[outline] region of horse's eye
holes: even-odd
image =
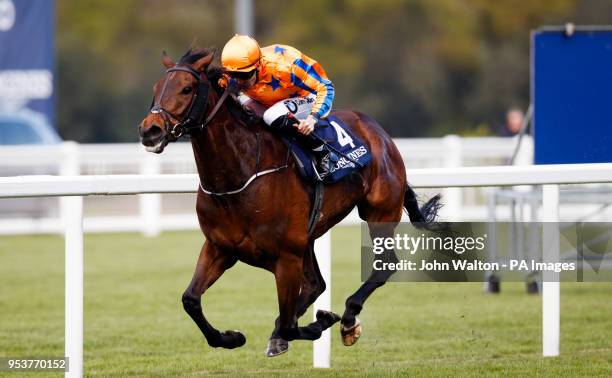
[[[188,86],[188,87],[183,88],[181,92],[182,94],[186,95],[191,93],[192,91],[192,87]]]

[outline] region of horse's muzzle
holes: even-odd
[[[166,133],[163,128],[157,125],[153,124],[148,127],[144,127],[142,124],[139,128],[139,133],[141,138],[141,142],[145,147],[148,152],[161,153],[164,149],[168,142],[168,140],[166,137]]]

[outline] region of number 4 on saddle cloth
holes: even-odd
[[[295,159],[301,174],[305,179],[315,182],[320,181],[327,183],[333,183],[338,181],[353,172],[368,165],[372,159],[371,153],[360,139],[354,136],[339,118],[332,115],[325,118],[321,118],[318,122],[313,132],[315,139],[323,142],[323,148],[329,152],[329,173],[322,179],[316,169],[317,163],[312,153],[302,146],[293,138],[283,136],[283,139],[290,149],[292,154]]]

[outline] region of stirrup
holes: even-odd
[[[323,180],[330,174],[332,157],[331,159],[331,152],[327,151],[326,151],[322,153],[320,157],[317,157],[316,171],[320,178]],[[317,154],[317,152],[314,153]]]

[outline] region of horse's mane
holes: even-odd
[[[180,59],[178,63],[180,65],[182,64],[189,65],[194,63],[201,58],[205,56],[215,52],[215,47],[204,48],[194,47],[190,47]]]
[[[190,65],[194,63],[198,60],[207,55],[216,53],[216,49],[213,47],[204,48],[192,47],[191,46],[179,60],[178,65]],[[217,83],[223,72],[223,69],[217,65],[212,64],[208,66],[206,71],[206,75],[216,88],[217,87]]]

